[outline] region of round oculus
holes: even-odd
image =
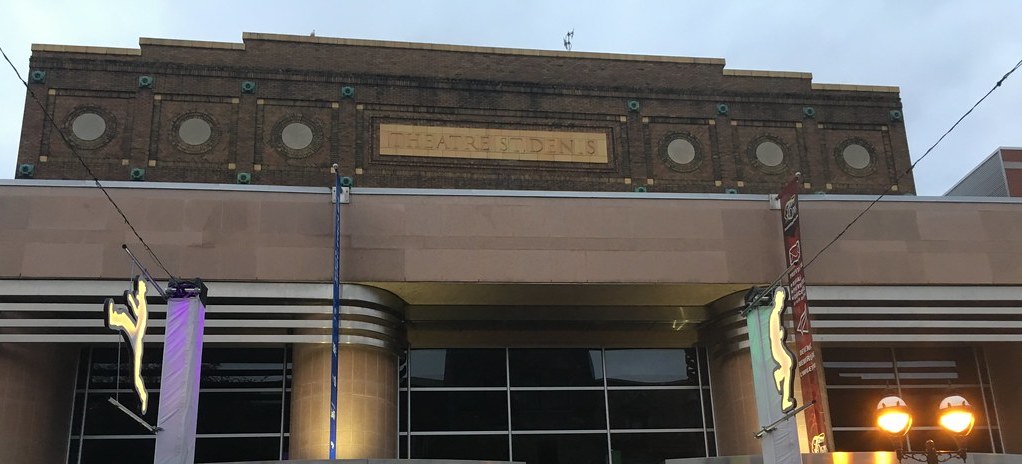
[[[301,150],[310,146],[313,141],[313,130],[308,125],[298,122],[293,122],[284,127],[281,133],[282,143],[288,148],[294,150]]]
[[[209,141],[212,135],[212,128],[208,122],[201,118],[193,117],[181,122],[178,132],[179,139],[186,144],[196,146],[201,145]]]
[[[764,141],[757,146],[755,153],[757,160],[765,166],[770,167],[775,167],[781,165],[784,160],[784,154],[782,148],[777,144],[770,141]]]
[[[71,130],[74,136],[83,141],[93,141],[99,139],[106,131],[106,122],[103,117],[98,114],[90,112],[86,112],[77,116],[72,122]]]
[[[842,152],[842,158],[849,167],[856,169],[865,169],[871,164],[871,157],[868,149],[861,145],[853,143],[845,147]]]
[[[696,150],[692,143],[688,140],[681,138],[677,138],[668,143],[667,150],[667,154],[671,161],[681,165],[688,164],[694,161],[696,157]]]

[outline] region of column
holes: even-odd
[[[66,461],[77,365],[80,349],[78,345],[47,343],[0,343],[0,436],[4,444],[0,447],[0,463],[40,464],[62,463]]]
[[[338,427],[337,458],[395,458],[397,439],[397,355],[379,349],[347,346],[339,351]],[[294,346],[293,366],[290,459],[305,459],[326,458],[328,454],[329,433],[330,369],[331,353],[329,344],[305,344]]]
[[[746,348],[736,352],[712,357],[709,361],[716,436],[719,456],[752,455],[762,455],[761,443],[752,435],[760,428],[757,418],[756,399],[752,373],[751,354]]]
[[[340,348],[338,354],[338,386],[337,459],[396,458],[398,425],[398,349],[405,343],[401,311],[405,304],[394,295],[376,288],[347,284],[342,289]],[[331,343],[295,344],[292,358],[292,379],[289,459],[325,459],[329,454]]]

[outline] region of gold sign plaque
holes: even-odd
[[[605,133],[566,132],[562,131],[539,131],[406,125],[394,124],[380,124],[380,155],[510,160],[596,163],[608,163],[607,137]]]

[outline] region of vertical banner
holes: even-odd
[[[758,419],[764,428],[761,440],[764,464],[801,464],[801,458],[796,420],[792,416],[785,420],[785,416],[792,414],[796,407],[794,395],[795,358],[785,343],[787,332],[782,321],[786,307],[786,291],[782,288],[776,288],[765,299],[770,303],[764,304],[760,301],[750,302],[750,311],[746,314]],[[752,289],[749,295],[760,299],[757,289]]]
[[[797,352],[797,370],[805,404],[815,403],[806,412],[805,418],[809,448],[813,452],[828,452],[829,448],[826,435],[824,416],[826,407],[821,394],[819,376],[821,372],[819,365],[820,360],[813,345],[803,266],[799,218],[798,190],[800,186],[800,180],[798,175],[781,190],[778,196],[780,206],[789,286],[789,294],[794,325],[794,335]]]
[[[342,189],[341,178],[337,164],[334,165],[335,185],[333,196],[334,206],[334,245],[333,268],[333,284],[331,358],[331,382],[329,440],[329,459],[336,459],[338,399],[338,379],[340,307],[340,210]]]
[[[161,430],[157,433],[154,464],[192,464],[194,460],[201,366],[202,340],[204,325],[205,306],[199,296],[168,299],[162,371],[157,425]]]

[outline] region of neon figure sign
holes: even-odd
[[[794,356],[786,344],[787,332],[783,324],[783,316],[786,305],[786,291],[782,288],[777,288],[774,292],[772,305],[769,316],[769,340],[771,356],[776,364],[773,373],[774,387],[781,396],[781,412],[788,412],[796,407],[793,389],[795,369]]]
[[[133,354],[133,384],[141,403],[141,412],[145,414],[148,403],[148,394],[141,373],[141,368],[143,349],[143,340],[148,322],[148,312],[146,299],[147,285],[140,275],[132,278],[132,289],[124,292],[128,308],[127,309],[115,306],[113,298],[106,298],[104,306],[105,325],[111,330],[118,331],[130,346]]]

